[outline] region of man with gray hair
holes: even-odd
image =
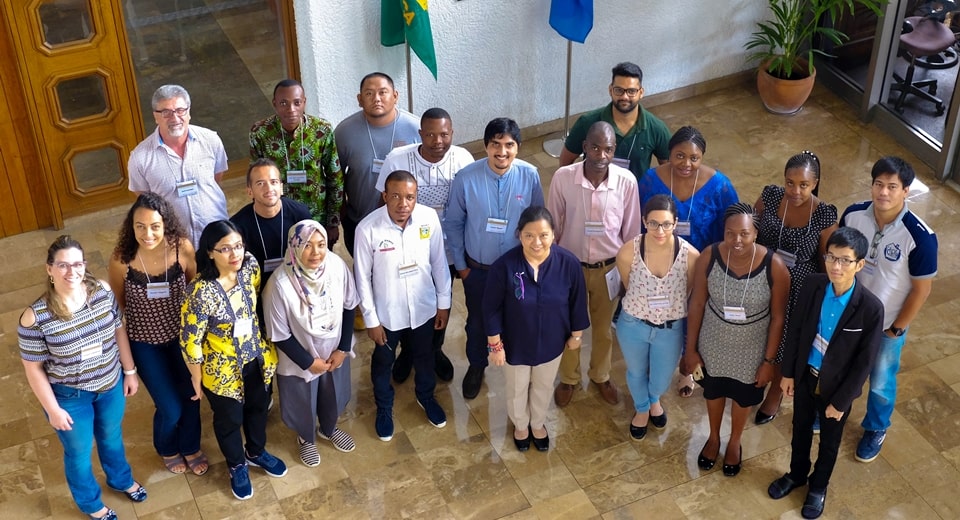
[[[190,98],[188,92],[180,85],[163,85],[152,96],[152,108],[157,128],[131,152],[128,162],[129,190],[136,193],[155,192],[167,200],[186,229],[193,246],[197,246],[201,232],[208,223],[227,219],[226,198],[218,183],[228,166],[223,143],[215,131],[190,125]]]

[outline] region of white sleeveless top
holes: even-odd
[[[670,269],[663,278],[655,276],[647,267],[640,253],[640,247],[642,234],[633,239],[634,254],[625,295],[622,300],[623,310],[636,318],[659,324],[686,317],[687,313],[688,275],[688,263],[689,243],[679,236],[674,237],[680,249]],[[668,298],[666,304],[660,297]],[[651,300],[658,302],[651,307]]]

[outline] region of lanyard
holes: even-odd
[[[695,195],[697,191],[697,187],[699,176],[699,169],[698,167],[695,176],[695,180],[692,193],[689,200],[690,206],[688,209],[688,213],[686,221],[689,222],[692,215],[693,204]],[[674,196],[673,191],[673,185],[674,175],[671,167],[670,186],[670,194],[679,204],[679,200]]]
[[[778,234],[777,246],[777,250],[782,250],[781,243],[782,234],[785,224],[789,203],[785,203],[784,215],[783,216]],[[808,223],[802,236],[805,237],[809,234],[810,228],[812,221],[812,215],[814,207],[813,201],[811,200],[810,214],[808,218]]]
[[[384,159],[392,148],[395,141],[395,137],[396,125],[399,118],[400,117],[399,110],[395,108],[396,112],[397,112],[392,126],[392,134],[388,150],[384,155]],[[364,116],[364,120],[374,157],[374,161],[379,159],[372,136],[369,123]]]
[[[754,242],[753,251],[751,258],[751,262],[747,272],[747,277],[741,300],[740,308],[744,308],[745,296],[750,282],[752,278],[749,273],[752,271],[756,250],[756,245]],[[728,253],[725,268],[725,274],[723,286],[723,297],[724,307],[727,307],[726,284],[728,278],[730,254],[732,248],[728,249]]]
[[[285,133],[278,117],[277,119],[277,123],[279,127],[283,144],[284,151],[285,165],[286,171],[290,170],[290,165],[288,151],[289,146],[286,144],[285,137]],[[303,155],[304,139],[303,135],[305,131],[303,127],[305,126],[307,118],[303,117],[301,124],[299,128],[301,134],[299,154],[301,159],[301,169],[305,169]],[[296,130],[295,129],[291,137],[291,144],[293,144],[293,139],[295,139]]]
[[[257,227],[258,233],[264,253],[264,258],[266,259],[270,258],[263,238],[262,233],[259,222],[259,217],[254,210],[255,222]],[[283,249],[284,238],[282,236],[282,232],[284,228],[283,223],[283,206],[281,200],[280,219],[281,238],[280,253],[277,258],[282,257]]]
[[[169,269],[167,267],[167,243],[164,239],[164,282],[168,282],[167,278]],[[153,283],[151,279],[141,255],[140,255],[138,250],[137,257],[140,261],[144,273],[147,279],[148,284]]]

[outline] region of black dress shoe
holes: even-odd
[[[703,470],[708,471],[712,469],[715,465],[716,461],[719,456],[719,453],[712,459],[707,458],[703,453],[703,448],[698,456],[697,464],[699,468]],[[706,447],[705,443],[704,450]]]
[[[776,416],[776,414],[771,415],[765,414],[762,410],[758,409],[755,415],[755,424],[760,425],[768,423],[772,421]]]
[[[768,488],[768,495],[774,499],[781,499],[787,495],[795,489],[805,485],[805,482],[798,482],[793,480],[788,473],[772,482]]]
[[[728,464],[724,463],[722,467],[722,471],[725,476],[731,477],[735,476],[740,472],[742,463],[742,446],[740,449],[740,456],[737,464]]]
[[[401,346],[393,364],[392,371],[393,380],[398,384],[402,384],[409,378],[413,365],[412,355],[409,348],[403,347]]]
[[[462,385],[463,397],[466,399],[475,399],[479,393],[483,381],[484,371],[485,367],[470,365],[464,377]]]
[[[538,438],[534,436],[531,429],[529,434],[529,438],[532,438],[533,445],[538,451],[545,452],[549,450],[549,445],[550,443],[549,438],[549,434],[542,438]]]
[[[454,368],[450,360],[440,349],[435,352],[435,372],[437,379],[444,382],[448,382],[452,381],[454,374]]]
[[[657,428],[661,429],[665,427],[667,423],[667,415],[665,411],[661,415],[657,416],[650,415],[649,420],[652,425]]]
[[[531,442],[532,435],[528,434],[527,438],[523,439],[518,439],[514,436],[514,442],[517,449],[521,452],[525,452],[529,450]]]
[[[801,516],[806,519],[814,519],[819,518],[822,514],[825,506],[826,490],[816,491],[811,489],[809,490],[801,510]]]
[[[629,427],[629,431],[631,436],[634,440],[640,440],[644,438],[647,432],[647,426],[636,426],[631,423]]]

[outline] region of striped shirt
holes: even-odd
[[[26,361],[42,363],[51,384],[61,384],[85,391],[104,392],[112,388],[119,381],[121,371],[115,330],[122,325],[120,309],[113,294],[100,283],[84,307],[74,312],[72,319],[65,321],[55,316],[48,307],[46,300],[42,297],[30,305],[36,316],[36,323],[30,327],[18,326],[18,337],[21,357]]]

